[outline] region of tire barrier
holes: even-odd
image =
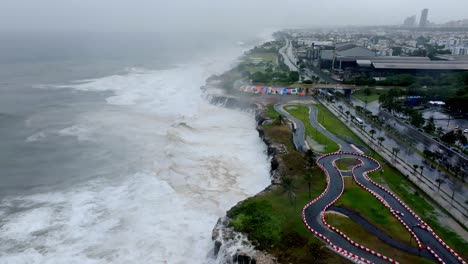
[[[319,196],[312,201],[305,205],[302,211],[302,218],[304,223],[309,230],[316,236],[325,242],[336,252],[351,260],[356,261],[367,263],[372,263],[371,261],[351,252],[347,251],[340,247],[333,244],[329,238],[322,234],[311,228],[307,221],[305,213],[308,207],[309,207],[317,201],[321,199],[329,190],[330,186],[330,178],[328,170],[324,167],[322,165],[319,161],[324,158],[333,155],[341,154],[338,152],[324,155],[317,159],[317,163],[321,170],[325,173],[327,180],[327,186],[324,192]],[[352,245],[357,248],[365,251],[381,259],[390,263],[398,263],[398,262],[388,257],[357,243],[343,233],[343,232],[327,223],[325,217],[325,211],[337,201],[342,195],[344,191],[344,185],[343,183],[341,188],[340,193],[334,200],[329,203],[321,210],[320,215],[323,225],[329,229],[335,232],[341,236],[345,239]],[[341,176],[342,176],[335,164],[333,162],[333,166],[337,169]],[[344,177],[341,177],[342,182]]]
[[[326,210],[336,202],[342,195],[344,191],[343,175],[334,162],[344,156],[350,156],[359,160],[360,164],[356,165],[352,170],[353,180],[361,187],[370,193],[390,211],[408,231],[417,244],[420,251],[426,249],[441,263],[458,263],[467,264],[464,260],[439,237],[435,233],[430,226],[426,223],[413,211],[396,195],[368,177],[368,174],[379,170],[382,167],[378,161],[361,153],[347,152],[339,151],[337,152],[323,155],[317,159],[317,166],[324,172],[326,176],[327,185],[324,191],[316,198],[304,206],[302,212],[302,220],[309,231],[327,244],[337,253],[354,262],[371,263],[370,259],[380,262],[379,259],[392,263],[397,263],[396,261],[355,242],[338,229],[332,226],[326,222],[325,215]],[[330,191],[331,180],[329,172],[320,161],[331,156],[337,157],[328,164],[337,170],[341,179],[341,190],[339,190],[339,194],[331,198],[332,201],[323,205],[317,205],[323,207],[315,208],[315,212],[311,215],[307,213],[308,209],[319,202],[324,202],[320,200]],[[364,165],[364,160],[373,162],[377,165],[373,168],[365,171],[356,176],[355,171]],[[327,229],[331,232],[330,235],[334,232],[347,241],[344,241],[335,237],[333,242],[325,233]],[[423,246],[422,242],[423,238],[431,243],[433,249],[428,245]],[[322,233],[311,227],[312,222],[317,225],[317,229],[324,229]],[[401,207],[401,212],[390,205],[390,202]],[[358,176],[362,176],[363,180],[370,184],[369,188],[364,183],[360,181]],[[418,227],[420,236],[412,229]],[[405,215],[406,212],[414,218],[412,219]],[[384,192],[383,197],[379,193],[379,189]],[[315,222],[320,215],[321,222]],[[378,189],[371,190],[373,185]],[[356,150],[349,147],[350,151]],[[422,234],[422,230],[428,231]],[[276,105],[274,109],[281,106]],[[298,148],[299,152],[304,150]],[[311,223],[307,222],[309,217]],[[296,132],[293,137],[297,137]],[[314,125],[311,119],[311,125]],[[289,118],[285,114],[284,117]],[[415,219],[417,223],[413,223]],[[347,250],[343,248],[347,246]]]

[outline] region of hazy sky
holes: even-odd
[[[364,25],[401,24],[404,18],[415,14],[419,17],[421,9],[429,8],[429,21],[440,22],[468,18],[468,0],[311,0],[124,0],[0,0],[0,31],[34,30],[101,31],[138,31],[181,30],[186,29],[195,30],[200,28],[216,30],[220,28],[237,29],[258,29],[266,27],[278,28],[300,26],[341,25]]]

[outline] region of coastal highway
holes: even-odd
[[[303,210],[303,219],[305,224],[310,231],[325,242],[335,251],[356,262],[367,263],[394,263],[395,261],[372,250],[364,247],[353,241],[340,231],[325,222],[325,212],[342,195],[344,187],[343,176],[334,164],[335,160],[342,158],[354,158],[362,162],[351,170],[356,183],[368,191],[374,196],[407,228],[409,237],[417,242],[421,256],[443,263],[466,263],[435,234],[430,227],[396,196],[388,190],[368,178],[366,173],[380,169],[380,164],[375,160],[362,154],[352,153],[354,149],[348,144],[338,138],[332,133],[323,128],[317,120],[317,108],[309,104],[310,113],[309,118],[311,125],[341,146],[341,152],[327,154],[317,159],[317,163],[327,176],[327,188],[320,196],[305,206]],[[305,143],[305,129],[301,121],[293,117],[283,109],[286,105],[275,105],[275,109],[285,118],[294,123],[296,128],[293,134],[295,146],[302,152],[308,149]]]
[[[291,43],[289,39],[286,39],[286,43],[279,51],[279,52],[282,56],[284,60],[284,62],[288,67],[290,70],[291,71],[298,71],[298,68],[295,63],[292,59],[295,56],[293,56]]]

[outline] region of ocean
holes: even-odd
[[[216,263],[212,252],[211,231],[218,218],[239,201],[264,189],[269,183],[269,162],[264,145],[256,133],[253,114],[209,104],[200,88],[208,77],[228,69],[249,46],[263,40],[256,35],[245,36],[220,33],[212,35],[187,34],[7,33],[0,36],[0,263]],[[248,44],[239,46],[240,41]]]

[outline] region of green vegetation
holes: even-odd
[[[355,166],[360,163],[357,159],[351,158],[343,158],[336,161],[336,166],[341,170],[350,170]]]
[[[431,198],[426,196],[423,198],[424,193],[419,194],[419,189],[392,166],[384,165],[384,172],[376,172],[369,174],[375,179],[379,179],[380,184],[389,185],[391,191],[396,194],[425,221],[426,221],[442,239],[459,253],[464,259],[468,258],[468,243],[457,234],[449,230],[441,225],[434,216],[435,208],[425,200],[431,200]],[[326,129],[336,134],[345,135],[350,137],[356,140],[357,136],[343,123],[330,112],[323,105],[317,105],[319,111],[326,115],[327,122],[322,123]],[[383,158],[374,151],[371,155],[382,164],[386,164]],[[360,138],[357,143],[365,145]],[[416,188],[416,191],[411,191],[412,188]]]
[[[392,258],[400,263],[418,263],[422,264],[429,263],[434,263],[426,259],[405,252],[397,249],[388,245],[377,238],[377,237],[370,233],[358,224],[350,219],[341,215],[327,214],[326,219],[328,223],[334,226],[339,229],[356,242],[374,250],[377,248],[379,253]]]
[[[330,131],[336,135],[341,136],[346,136],[354,140],[355,144],[365,146],[365,143],[357,136],[343,123],[330,112],[327,108],[320,104],[317,104],[316,106],[318,110],[318,119],[321,124],[329,131]]]
[[[272,213],[273,209],[271,202],[266,200],[259,201],[251,200],[241,204],[240,206],[232,209],[229,216],[233,217],[232,224],[236,230],[249,234],[249,239],[262,242],[258,244],[258,249],[264,249],[267,245],[272,246],[277,246],[281,240],[280,227],[281,219]]]
[[[269,52],[271,51],[263,52],[256,52],[252,50],[252,51],[246,54],[243,59],[244,63],[258,63],[256,62],[270,63],[274,66],[277,66],[278,54],[277,52]]]
[[[376,181],[389,186],[392,192],[396,194],[414,211],[427,223],[428,223],[439,236],[465,259],[468,258],[468,243],[456,233],[442,226],[438,221],[436,215],[436,211],[432,205],[427,202],[427,200],[432,200],[421,191],[418,189],[396,169],[392,166],[388,165],[383,165],[384,173],[378,172],[371,173],[369,176]],[[379,161],[382,163],[381,158],[378,157]]]
[[[447,109],[453,113],[458,115],[464,113],[468,113],[468,72],[463,72],[459,73],[446,73],[426,75],[418,76],[420,75],[403,74],[390,76],[382,81],[376,81],[374,78],[360,77],[344,82],[350,84],[372,86],[386,86],[407,87],[406,94],[404,95],[416,95],[424,97],[423,101],[436,100],[441,100],[446,102]]]
[[[364,102],[367,100],[368,103],[374,102],[374,101],[378,100],[380,95],[384,93],[385,91],[381,89],[371,88],[364,88],[366,89],[362,89],[358,90],[352,94],[352,96],[359,100]],[[370,92],[365,92],[368,91]]]
[[[391,111],[403,114],[408,117],[412,125],[417,127],[421,127],[424,125],[425,121],[420,111],[417,110],[413,107],[406,105],[408,104],[407,100],[403,100],[400,98],[406,98],[418,94],[411,90],[391,89],[386,94],[382,94],[379,98],[379,103],[380,101],[382,107],[387,109]],[[418,98],[419,102],[422,100]],[[421,98],[423,97],[417,96]]]
[[[309,182],[311,196],[315,197],[322,193],[326,185],[326,177],[320,169],[307,170],[307,160],[302,153],[296,151],[291,140],[291,134],[287,126],[275,123],[264,127],[265,135],[276,143],[284,144],[288,148],[288,153],[280,154],[281,159],[280,174],[289,176],[295,183],[293,205],[288,198],[288,193],[281,187],[262,195],[250,198],[231,210],[228,214],[233,220],[232,224],[236,229],[244,230],[249,237],[260,249],[264,249],[276,256],[281,263],[291,263],[295,264],[310,263],[347,263],[345,260],[330,251],[304,227],[301,217],[301,212],[304,205],[310,201],[309,194]],[[310,179],[304,176],[308,173],[312,173]]]
[[[358,213],[382,231],[386,233],[391,237],[407,244],[410,237],[409,233],[401,223],[392,215],[388,209],[383,206],[377,199],[364,189],[355,183],[352,178],[345,178],[345,190],[341,198],[336,203],[337,206],[341,206],[354,211]]]
[[[259,71],[253,73],[249,75],[249,77],[252,81],[253,83],[260,84],[291,84],[295,83],[299,81],[299,73],[296,71],[285,72],[283,71],[274,71],[271,69],[266,69],[265,72]]]
[[[325,153],[330,153],[335,152],[339,150],[339,145],[334,142],[321,133],[310,124],[309,119],[309,109],[307,106],[299,105],[293,105],[289,106],[285,106],[285,110],[293,116],[298,119],[303,123],[305,127],[305,131],[306,135],[312,138],[321,145],[325,146]],[[319,116],[320,118],[320,113]]]
[[[268,105],[266,110],[265,115],[270,118],[275,119],[279,117],[281,115],[274,109],[274,105],[270,104],[271,105]]]
[[[263,127],[266,136],[276,143],[284,144],[289,152],[279,155],[279,173],[288,177],[293,181],[294,188],[288,191],[280,186],[272,191],[250,198],[228,213],[234,219],[232,224],[236,229],[245,230],[250,239],[256,243],[258,248],[264,249],[276,256],[281,263],[347,263],[343,259],[326,249],[321,242],[317,239],[305,228],[301,218],[301,211],[304,205],[310,201],[309,194],[309,186],[312,199],[322,193],[326,186],[326,179],[323,172],[315,167],[311,169],[305,156],[294,149],[289,128],[279,122]],[[468,245],[463,239],[440,225],[434,216],[435,211],[433,207],[424,200],[417,191],[413,191],[414,186],[393,167],[385,164],[383,172],[377,172],[370,175],[374,180],[388,186],[430,225],[445,241],[466,259],[468,250]],[[369,193],[357,186],[348,182],[344,196],[338,202],[343,206],[348,207],[356,211],[384,230],[390,230],[391,235],[397,239],[409,243],[409,235],[404,228],[376,199],[369,197]],[[409,255],[388,246],[348,219],[338,217],[329,221],[356,241],[395,259],[403,263],[428,263],[423,259]],[[321,118],[327,121],[321,123],[326,129],[340,135],[345,135],[351,137],[359,144],[365,144],[322,105],[317,105]],[[304,124],[308,124],[308,112],[307,107],[295,106],[297,111],[304,119]],[[271,105],[265,112],[271,118],[279,118]],[[376,158],[382,163],[382,159],[377,154]],[[305,177],[309,172],[312,177]]]

